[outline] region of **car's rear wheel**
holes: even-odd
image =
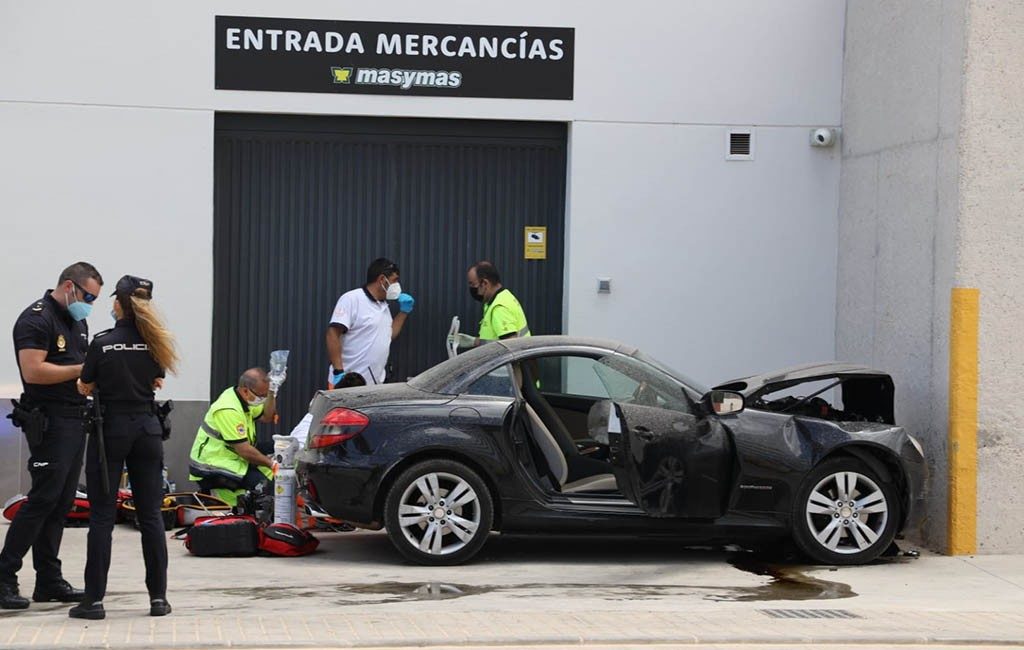
[[[798,492],[793,515],[793,537],[800,549],[817,562],[838,565],[850,565],[866,563],[876,558],[890,546],[896,533],[900,509],[896,487],[884,481],[862,461],[853,457],[842,456],[824,461],[809,473]]]
[[[485,543],[493,522],[493,504],[491,495],[485,483],[476,472],[460,462],[438,459],[431,459],[416,464],[404,471],[391,486],[385,502],[384,520],[388,536],[399,552],[412,561],[427,565],[453,565],[465,562],[474,556]]]

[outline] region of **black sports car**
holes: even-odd
[[[843,364],[811,365],[729,382],[709,391],[625,344],[560,336],[539,336],[491,343],[437,365],[405,383],[318,392],[310,407],[314,420],[298,468],[310,498],[326,512],[363,528],[385,529],[401,554],[422,564],[454,564],[467,561],[481,549],[491,531],[530,533],[670,534],[690,541],[747,543],[792,537],[805,553],[820,563],[853,564],[870,561],[888,548],[899,531],[907,526],[922,494],[924,461],[920,444],[893,421],[893,380],[884,372]]]

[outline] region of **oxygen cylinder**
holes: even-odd
[[[278,468],[274,483],[274,523],[285,523],[294,524],[296,516],[296,486],[295,455],[298,448],[298,442],[290,436],[274,435],[274,460],[278,463]]]

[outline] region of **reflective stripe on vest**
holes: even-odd
[[[223,438],[219,431],[218,431],[204,420],[201,424],[200,427],[204,432],[213,438],[219,440],[223,440]]]

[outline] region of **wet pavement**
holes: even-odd
[[[304,558],[200,558],[189,555],[180,542],[170,542],[170,598],[175,613],[164,619],[148,618],[138,533],[120,526],[116,532],[106,621],[86,622],[66,618],[67,605],[35,603],[27,612],[0,612],[0,648],[55,647],[317,647],[578,645],[668,643],[823,645],[829,643],[950,643],[958,647],[1024,643],[1024,557],[948,558],[925,552],[918,558],[893,556],[864,567],[826,567],[806,565],[785,554],[767,555],[734,548],[688,548],[670,539],[493,537],[475,562],[462,567],[422,567],[405,563],[382,533],[322,533],[319,552]],[[63,555],[66,576],[79,586],[84,563],[85,529],[68,529]],[[32,591],[32,571],[22,572],[22,590]]]

